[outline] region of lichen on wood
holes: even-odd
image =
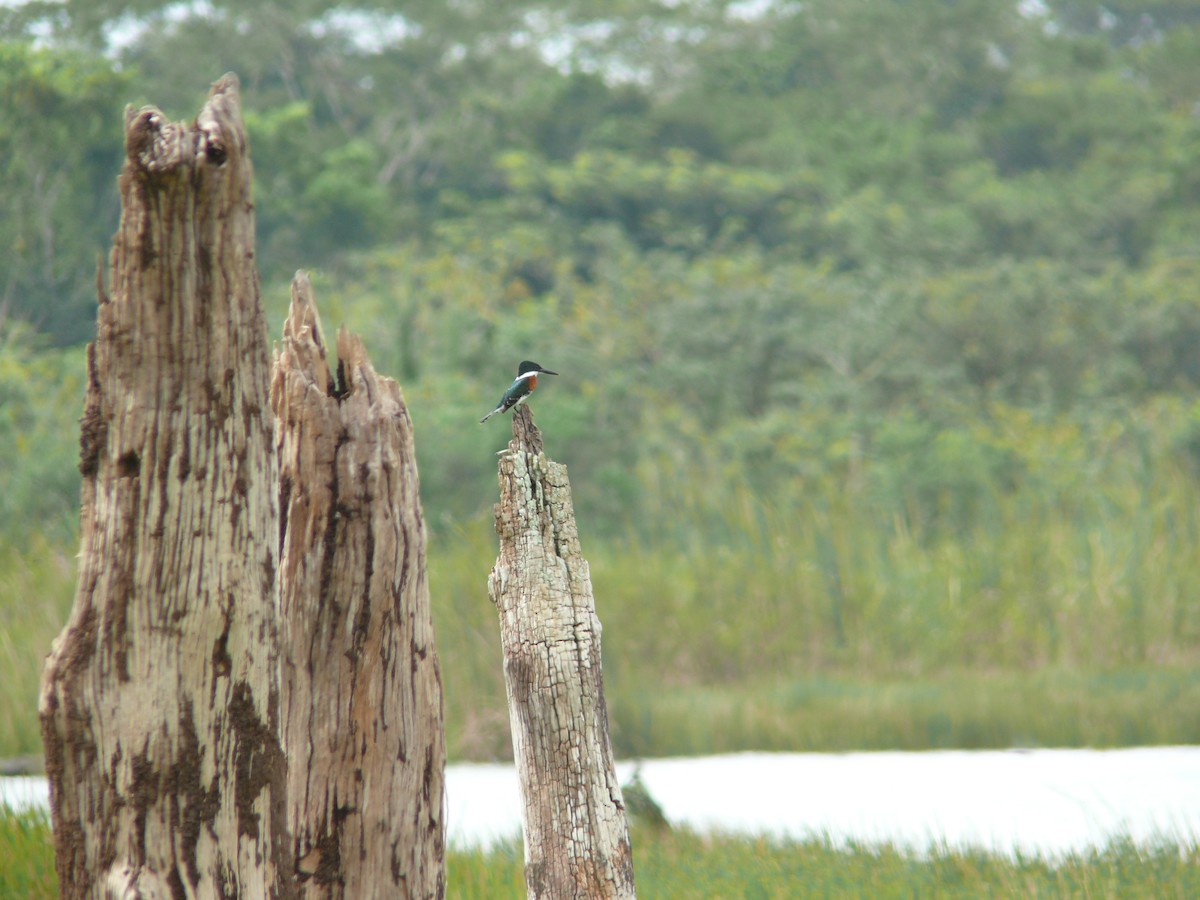
[[[565,466],[546,458],[542,440],[528,407],[520,407],[513,414],[513,438],[499,460],[500,501],[496,508],[496,529],[500,539],[499,556],[489,579],[489,594],[498,611],[514,753],[522,796],[527,891],[532,898],[633,898],[634,878],[627,823],[610,742],[601,666],[601,625],[596,613],[588,565],[581,551]]]
[[[283,649],[282,725],[289,754],[289,811],[301,896],[313,898],[439,897],[444,894],[443,788],[445,759],[441,684],[434,642],[425,564],[425,527],[421,509],[411,420],[397,383],[374,372],[360,339],[343,329],[339,334],[337,377],[331,374],[309,279],[299,272],[293,282],[291,310],[276,357],[271,398],[279,423],[282,529],[280,579]]]
[[[154,107],[126,113],[126,160],[120,178],[122,213],[111,259],[111,297],[100,291],[97,338],[88,353],[89,371],[81,438],[82,496],[80,574],[71,616],[47,659],[40,705],[61,895],[66,898],[107,896],[290,897],[291,873],[284,804],[284,756],[278,737],[277,597],[277,467],[268,390],[269,364],[254,252],[251,172],[235,77],[218,80],[194,124],[171,123]]]

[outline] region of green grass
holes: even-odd
[[[973,851],[940,849],[924,859],[890,846],[853,846],[841,849],[821,840],[798,842],[701,836],[685,832],[664,834],[634,832],[635,875],[640,897],[715,898],[867,897],[876,898],[961,897],[1192,897],[1200,887],[1200,854],[1195,846],[1186,849],[1165,845],[1146,851],[1127,843],[1117,843],[1102,851],[1070,856],[1054,865],[1039,858],[1010,858]]]
[[[41,753],[41,744],[37,708],[42,663],[67,618],[73,594],[75,575],[74,551],[34,536],[24,550],[0,545],[0,698],[0,757]]]
[[[57,881],[54,869],[53,845],[48,813],[43,810],[14,811],[0,804],[0,900],[36,900],[57,897]]]
[[[644,898],[939,897],[1057,897],[1186,898],[1200,896],[1200,847],[1163,844],[1146,849],[1121,841],[1098,851],[1071,855],[1053,863],[1036,857],[1010,857],[942,848],[923,858],[890,846],[857,845],[842,849],[822,840],[791,841],[698,835],[690,832],[635,829],[632,835],[638,893]],[[0,807],[0,900],[33,900],[57,896],[50,832],[45,812],[15,813]],[[453,851],[447,855],[447,897],[493,900],[525,897],[522,848],[517,844],[506,844],[491,850]]]
[[[1161,845],[1147,849],[1125,842],[1052,862],[1036,857],[1010,857],[944,848],[923,857],[890,846],[856,845],[840,848],[820,839],[800,842],[636,830],[633,835],[636,882],[639,896],[647,898],[781,898],[1050,897],[1191,898],[1200,890],[1200,848]],[[449,897],[524,898],[521,848],[506,847],[491,852],[455,853],[448,858]]]

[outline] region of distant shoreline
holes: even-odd
[[[39,754],[28,754],[12,757],[0,758],[0,776],[8,777],[9,776],[40,775],[44,774],[44,758]]]

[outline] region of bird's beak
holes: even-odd
[[[559,373],[550,370],[544,369],[540,369],[538,374],[543,374],[558,375]]]

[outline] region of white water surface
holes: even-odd
[[[982,849],[999,853],[1059,857],[1127,839],[1139,844],[1200,844],[1200,747],[1157,747],[1111,750],[1053,749],[998,751],[871,752],[836,754],[800,753],[749,753],[707,757],[644,760],[636,763],[642,782],[673,824],[706,831],[798,838],[825,837],[837,845],[887,843],[919,852],[942,847]],[[484,845],[520,837],[520,802],[516,774],[512,764],[454,764],[447,767],[447,819],[449,843],[457,847]],[[0,802],[16,807],[48,803],[45,778],[0,778]],[[634,762],[617,764],[622,784],[634,774]]]

